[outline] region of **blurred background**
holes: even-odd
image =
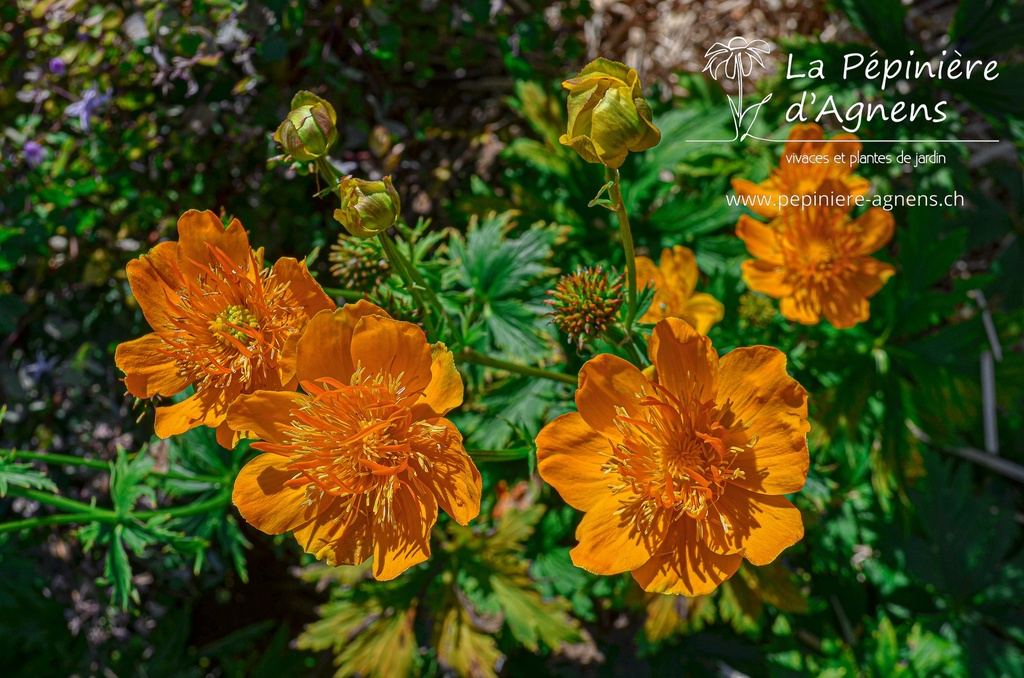
[[[391,589],[373,588],[357,568],[330,569],[304,560],[292,540],[268,538],[245,525],[225,502],[130,544],[85,524],[0,531],[0,656],[13,675],[277,676],[284,675],[401,675],[384,657],[409,656],[405,669],[427,675],[885,675],[1024,676],[1024,568],[1021,487],[1024,482],[1024,275],[1022,149],[1024,138],[1024,6],[1016,0],[866,0],[654,1],[422,0],[317,2],[13,0],[0,5],[0,401],[0,448],[77,457],[88,464],[0,456],[0,519],[8,523],[50,516],[55,509],[7,486],[27,485],[106,507],[124,486],[141,509],[221,497],[194,474],[231,478],[247,452],[219,450],[206,431],[151,444],[153,410],[126,397],[112,358],[115,345],[149,331],[125,281],[125,264],[169,236],[185,209],[210,209],[239,218],[268,257],[305,256],[322,285],[382,295],[400,316],[417,317],[379,269],[379,252],[351,250],[312,178],[281,161],[271,137],[296,90],[308,89],[332,102],[338,113],[339,140],[331,153],[339,170],[371,178],[393,174],[418,259],[447,302],[465,308],[482,350],[523,362],[580,366],[584,360],[544,317],[540,301],[561,273],[598,262],[622,270],[622,257],[608,213],[588,207],[604,176],[556,142],[566,123],[561,82],[599,55],[637,67],[664,135],[661,146],[629,159],[621,171],[640,254],[680,243],[696,249],[706,289],[726,303],[726,318],[710,335],[719,351],[759,342],[781,347],[811,396],[811,476],[799,499],[808,535],[771,567],[745,570],[713,596],[695,599],[648,596],[627,578],[597,578],[571,566],[567,556],[577,515],[534,478],[530,442],[543,423],[572,407],[571,388],[467,368],[468,403],[456,419],[470,447],[494,452],[484,460],[486,529],[459,536],[451,525],[437,528],[521,588],[511,600],[489,597],[464,582],[480,576],[457,558]],[[966,194],[965,208],[896,208],[897,237],[882,254],[899,272],[872,302],[872,319],[851,331],[793,326],[739,279],[746,251],[732,230],[742,210],[725,202],[733,176],[762,181],[779,160],[779,144],[684,144],[685,139],[731,138],[730,84],[701,75],[707,48],[734,35],[771,41],[779,57],[752,75],[759,94],[774,93],[758,117],[759,136],[786,137],[785,109],[805,90],[836,95],[837,100],[950,101],[946,123],[865,122],[860,137],[886,139],[996,138],[1001,144],[945,147],[942,166],[862,165],[877,194]],[[880,93],[875,82],[839,81],[843,52],[935,55],[955,48],[966,56],[1000,60],[1000,79],[907,83]],[[822,83],[784,79],[786,53],[833,64]],[[446,575],[460,582],[455,599],[430,587]],[[446,648],[439,629],[458,629],[462,641]],[[145,445],[148,466],[133,476],[132,465]],[[125,463],[112,484],[108,463]]]

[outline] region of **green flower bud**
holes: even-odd
[[[306,162],[314,160],[325,155],[337,139],[336,116],[334,108],[325,100],[307,91],[300,91],[291,102],[292,109],[274,133],[274,140],[280,144],[284,151],[297,161]]]
[[[365,238],[375,236],[395,224],[400,214],[400,198],[388,175],[380,181],[367,181],[348,176],[341,180],[339,191],[342,207],[334,212],[335,219],[345,227],[353,236]]]
[[[568,91],[568,132],[559,139],[561,144],[571,147],[587,162],[600,163],[612,168],[620,167],[629,151],[638,152],[657,146],[661,139],[661,133],[652,123],[652,111],[642,93],[637,71],[619,62],[598,58],[583,68],[579,75],[562,83]]]

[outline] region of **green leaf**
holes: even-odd
[[[33,468],[30,464],[14,462],[14,458],[11,452],[4,453],[0,451],[0,498],[5,497],[10,486],[42,490],[56,493],[58,489],[51,479],[41,472]]]

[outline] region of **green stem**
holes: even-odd
[[[35,517],[12,522],[0,523],[0,534],[34,529],[38,527],[44,527],[54,525],[61,525],[93,522],[95,518],[92,513],[63,513],[51,515]]]
[[[627,314],[625,324],[627,338],[631,337],[633,325],[637,310],[637,289],[635,252],[628,215],[622,196],[620,185],[620,177],[617,169],[606,168],[606,179],[613,184],[609,188],[609,196],[615,207],[615,212],[618,219],[625,256],[627,272]]]
[[[427,311],[427,305],[420,293],[421,286],[417,285],[413,271],[414,267],[399,251],[394,242],[386,232],[380,232],[378,236],[385,254],[391,265],[399,274],[406,285],[418,308],[422,309],[432,335],[436,333],[437,328],[431,316]]]
[[[467,452],[474,461],[485,462],[503,462],[519,460],[526,458],[533,452],[533,447],[521,447],[502,450],[467,450]]]
[[[110,463],[99,460],[84,459],[70,455],[56,453],[15,450],[11,450],[14,459],[30,461],[38,461],[49,464],[68,465],[106,471],[110,471]],[[225,482],[224,478],[208,475],[181,473],[173,471],[160,471],[150,470],[150,474],[173,480],[204,482],[214,484],[221,484]]]
[[[471,349],[465,349],[456,356],[460,361],[484,366],[534,377],[547,379],[576,386],[578,382],[578,376],[547,370],[540,368],[503,360],[478,353]]]
[[[212,498],[204,501],[168,508],[131,512],[125,515],[119,515],[116,511],[92,506],[79,501],[31,489],[16,487],[8,487],[8,495],[32,500],[69,512],[50,516],[43,516],[5,523],[0,523],[0,534],[15,531],[49,525],[97,522],[116,525],[129,522],[133,520],[144,521],[157,517],[180,518],[203,514],[211,510],[221,508],[230,502],[230,492],[225,489]]]
[[[347,301],[358,301],[365,298],[365,293],[355,290],[350,290],[338,288],[334,288],[322,287],[323,291],[328,295],[344,299]]]

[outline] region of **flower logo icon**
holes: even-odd
[[[755,63],[763,68],[764,64],[761,56],[771,54],[771,47],[766,41],[758,39],[752,40],[737,36],[732,38],[725,43],[717,42],[709,48],[705,55],[707,63],[702,72],[708,72],[716,81],[722,72],[727,80],[736,80],[738,92],[736,102],[729,98],[736,134],[732,141],[740,140],[747,137],[761,106],[772,98],[770,93],[761,101],[744,110],[742,101],[743,93],[743,78],[751,75]],[[744,119],[748,113],[753,113],[741,138],[740,131]]]

